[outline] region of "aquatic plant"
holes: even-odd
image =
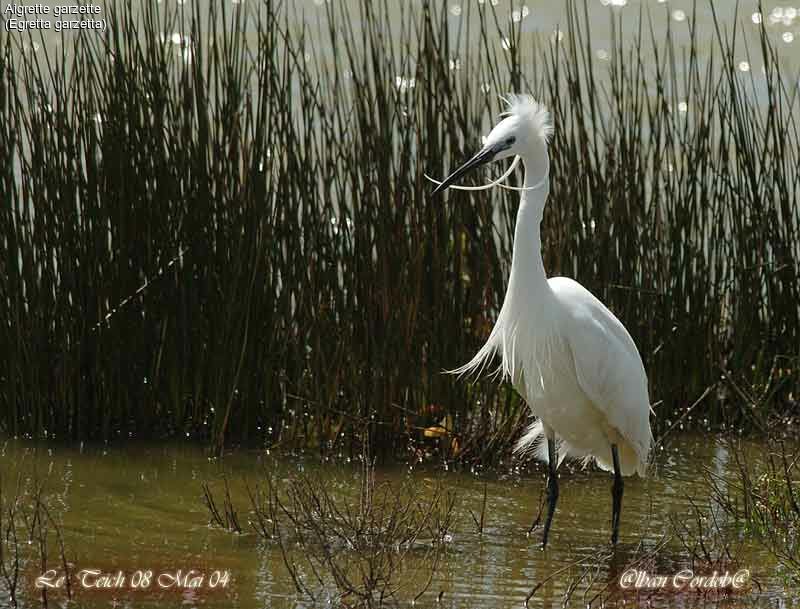
[[[50,604],[52,594],[46,586],[34,588],[32,573],[45,574],[52,569],[64,576],[65,585],[56,594],[72,600],[71,564],[67,559],[67,551],[62,532],[61,515],[48,493],[46,483],[36,472],[22,467],[8,470],[17,475],[11,484],[0,475],[0,600],[12,607],[25,606],[37,595],[40,605],[46,609]]]
[[[711,49],[702,48],[693,27],[687,48],[677,48],[673,31],[645,12],[631,41],[615,25],[607,62],[595,59],[586,5],[569,3],[564,30],[554,39],[524,37],[519,22],[503,19],[491,4],[467,5],[455,30],[444,3],[330,3],[312,21],[293,18],[288,5],[271,0],[260,3],[146,4],[135,14],[131,2],[108,5],[108,31],[78,33],[55,52],[30,35],[0,33],[0,432],[14,436],[107,441],[132,437],[195,437],[220,448],[230,444],[308,445],[333,453],[352,452],[364,428],[381,455],[425,449],[420,431],[449,415],[452,441],[439,443],[442,451],[467,462],[503,459],[528,416],[509,387],[455,382],[441,371],[466,362],[484,340],[502,300],[516,200],[502,191],[433,199],[422,173],[445,174],[441,159],[460,158],[476,147],[464,134],[479,133],[506,90],[532,91],[550,107],[555,121],[551,198],[543,228],[545,265],[551,273],[573,276],[603,298],[632,331],[649,372],[659,431],[676,422],[754,428],[755,416],[793,412],[800,385],[800,318],[797,94],[784,75],[763,27],[750,63],[764,63],[764,76],[737,71],[738,33],[717,28]],[[757,396],[756,385],[771,388],[753,409],[727,380]]]
[[[279,548],[287,573],[299,595],[315,603],[325,602],[334,606],[378,607],[403,599],[416,601],[428,590],[445,555],[455,521],[455,495],[439,483],[427,490],[409,482],[401,484],[377,480],[374,464],[366,452],[360,458],[362,466],[357,478],[358,492],[351,498],[334,489],[332,480],[301,474],[277,481],[266,468],[257,486],[248,490],[250,501],[248,520],[253,530],[268,543]],[[230,514],[236,513],[227,481],[223,480],[222,503],[226,506],[224,518],[219,511],[212,487],[206,482],[203,486],[205,501],[212,523],[232,532],[242,532]],[[414,571],[423,573],[423,577],[407,577],[409,567],[412,563]]]
[[[800,586],[800,496],[800,458],[791,448],[797,439],[792,436],[786,438],[772,429],[771,440],[762,463],[754,463],[747,458],[740,439],[730,438],[726,449],[738,468],[737,476],[722,477],[708,468],[704,472],[715,501],[730,520],[750,537],[757,539],[779,561],[788,585]]]

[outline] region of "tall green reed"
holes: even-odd
[[[0,299],[0,429],[9,434],[109,441],[122,437],[199,437],[213,444],[301,443],[329,451],[353,451],[358,435],[367,430],[378,452],[395,453],[415,446],[424,427],[449,414],[456,441],[442,445],[465,460],[490,460],[504,456],[528,414],[509,388],[488,380],[469,385],[441,373],[465,361],[486,337],[503,298],[516,200],[504,192],[432,198],[422,172],[441,174],[476,146],[504,90],[532,91],[549,103],[554,116],[553,182],[544,231],[546,268],[577,278],[605,300],[631,330],[644,356],[660,427],[683,417],[752,427],[766,416],[790,411],[798,389],[798,160],[796,91],[787,87],[766,35],[761,36],[764,84],[738,74],[733,65],[735,36],[716,31],[716,49],[701,55],[695,35],[686,49],[676,48],[672,33],[658,34],[658,18],[643,14],[633,45],[624,41],[616,25],[608,69],[595,65],[585,4],[570,4],[563,42],[529,41],[490,7],[467,6],[457,29],[439,3],[394,7],[365,0],[355,5],[331,4],[318,19],[295,19],[293,6],[267,0],[256,8],[215,3],[140,9],[108,5],[109,31],[79,35],[58,54],[25,51],[21,37],[4,34],[0,64],[0,128],[2,132]],[[507,38],[507,52],[495,52],[498,34]],[[682,99],[690,111],[675,112]]]

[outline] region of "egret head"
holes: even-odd
[[[502,120],[496,125],[485,139],[483,148],[474,156],[452,173],[434,190],[434,194],[445,189],[471,170],[490,162],[519,155],[525,163],[526,170],[542,177],[546,175],[549,169],[549,162],[547,150],[547,144],[553,131],[548,110],[541,104],[528,95],[512,94],[504,98],[508,107],[502,115]]]

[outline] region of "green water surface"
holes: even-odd
[[[199,447],[180,445],[130,445],[123,448],[72,448],[7,441],[0,444],[0,465],[6,502],[20,472],[46,480],[47,502],[63,521],[64,541],[73,573],[74,600],[68,604],[63,591],[49,590],[50,606],[91,607],[301,607],[314,605],[296,591],[276,543],[262,540],[251,527],[245,483],[255,486],[266,468],[281,482],[309,474],[324,480],[343,503],[356,497],[362,474],[361,465],[344,457],[324,463],[317,455],[274,456],[264,451],[242,451],[211,459]],[[424,607],[521,607],[533,587],[562,570],[538,589],[529,606],[561,607],[566,589],[582,574],[587,574],[566,605],[583,607],[603,587],[608,606],[694,607],[699,606],[752,607],[795,607],[797,595],[769,552],[739,532],[733,523],[721,523],[731,544],[731,557],[717,565],[733,573],[746,568],[749,582],[745,591],[706,595],[662,588],[635,593],[621,590],[620,579],[644,553],[655,552],[645,569],[649,576],[671,576],[683,569],[710,576],[709,567],[693,560],[676,531],[676,521],[694,527],[696,506],[702,510],[712,503],[704,468],[720,475],[733,474],[736,467],[722,438],[683,436],[661,451],[650,477],[626,479],[620,543],[616,553],[610,552],[611,477],[602,472],[561,467],[561,493],[548,549],[539,548],[540,531],[526,534],[537,511],[545,478],[539,466],[490,473],[456,471],[440,466],[397,466],[376,469],[377,480],[410,484],[424,495],[439,485],[456,493],[456,518],[447,550],[428,589],[415,604]],[[205,480],[219,493],[226,475],[244,532],[238,535],[210,526],[201,486]],[[41,565],[27,564],[18,594],[22,607],[40,606],[40,593],[33,585]],[[429,577],[426,568],[409,570],[396,606],[408,606]],[[114,579],[121,571],[125,584],[107,591],[93,587],[104,580],[91,575],[84,584],[74,580],[81,569],[95,569]],[[480,514],[486,485],[485,531],[480,536],[470,513]],[[746,444],[746,454],[754,460],[762,458],[767,446]],[[46,565],[61,572],[57,553],[53,550]],[[169,585],[146,584],[147,572]],[[191,587],[189,575],[204,577],[199,587]],[[0,586],[0,606],[8,601]]]

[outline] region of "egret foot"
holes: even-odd
[[[612,535],[611,539],[612,545],[616,546],[618,539],[619,527],[621,512],[621,507],[624,485],[620,469],[618,449],[616,444],[611,445],[614,469],[614,482],[612,488]]]
[[[557,464],[558,466],[556,451],[555,438],[548,437],[548,452],[549,470],[547,486],[547,490],[548,510],[545,522],[542,543],[542,550],[546,547],[559,493],[557,474]]]

